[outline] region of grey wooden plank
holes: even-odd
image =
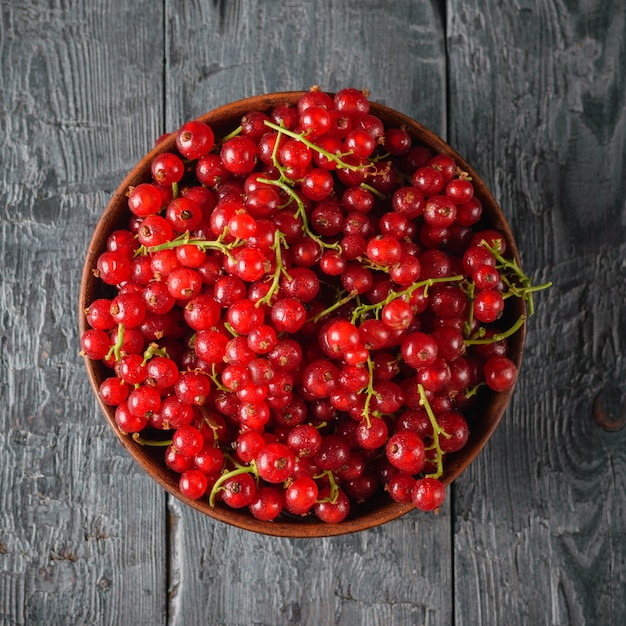
[[[626,16],[623,3],[593,1],[472,5],[452,0],[448,10],[448,39],[450,70],[450,138],[486,178],[512,222],[526,269],[540,280],[551,279],[556,283],[549,293],[538,296],[538,315],[530,321],[525,361],[515,399],[501,427],[477,463],[455,486],[455,615],[457,624],[620,624],[626,622],[626,546],[623,520],[626,512],[626,431],[604,433],[591,419],[594,394],[615,381],[624,390],[624,255],[625,74]]]
[[[368,87],[372,98],[392,106],[424,122],[442,135],[445,131],[445,67],[443,17],[437,2],[263,2],[250,0],[241,2],[167,4],[167,116],[169,129],[216,106],[257,93],[308,88],[315,83],[330,91],[346,86]],[[170,617],[172,624],[203,623],[237,625],[262,624],[342,625],[445,624],[451,623],[451,532],[448,506],[436,517],[414,513],[377,530],[326,540],[288,540],[257,535],[212,522],[174,500],[169,503],[172,517],[172,586]]]
[[[624,432],[604,433],[590,421],[592,397],[612,380],[623,388],[625,320],[622,291],[624,280],[624,7],[617,1],[483,3],[480,8],[451,0],[447,7],[450,113],[444,105],[445,66],[442,15],[437,2],[195,2],[166,4],[166,110],[163,106],[161,8],[91,1],[71,3],[0,2],[0,346],[0,622],[12,624],[163,622],[230,624],[265,623],[335,624],[476,623],[625,623],[626,563]],[[370,88],[373,98],[402,110],[449,138],[491,184],[518,235],[525,267],[539,279],[555,279],[554,289],[538,298],[539,312],[530,325],[526,359],[515,400],[493,440],[457,484],[453,497],[454,557],[450,556],[451,510],[434,519],[416,513],[375,531],[323,541],[266,539],[214,523],[170,500],[172,577],[167,582],[165,496],[133,466],[101,421],[78,359],[75,312],[81,258],[91,230],[111,191],[159,133],[164,115],[167,128],[232,99],[264,91],[305,88],[315,82],[331,90],[349,83]]]
[[[346,86],[369,89],[372,99],[411,115],[436,132],[445,135],[445,54],[443,37],[443,7],[435,0],[381,2],[374,0],[325,0],[313,3],[300,0],[292,2],[244,0],[189,3],[167,2],[167,40],[166,59],[168,128],[175,128],[188,119],[236,99],[263,93],[307,89],[314,85],[330,91]]]
[[[102,2],[39,3],[2,1],[0,13],[0,235],[0,347],[0,624],[82,624],[161,623],[165,622],[166,555],[165,496],[138,471],[118,444],[96,408],[79,352],[77,307],[82,261],[92,230],[106,202],[128,168],[146,151],[162,123],[161,14],[159,8]]]
[[[195,512],[191,513],[181,504],[173,500],[170,509],[173,518],[172,559],[174,583],[170,613],[171,624],[196,623],[239,626],[250,624],[300,624],[304,625],[335,624],[346,626],[358,625],[450,624],[449,595],[449,548],[444,534],[448,528],[449,513],[446,506],[439,517],[416,513],[377,529],[351,535],[326,539],[294,539],[270,538],[208,521]]]

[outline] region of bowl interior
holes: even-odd
[[[415,508],[412,504],[396,504],[385,493],[364,504],[352,505],[349,517],[340,524],[330,525],[314,519],[281,517],[272,523],[259,521],[246,511],[233,510],[219,503],[211,507],[206,499],[190,501],[179,493],[177,475],[166,467],[162,459],[162,450],[140,445],[129,436],[121,433],[115,422],[113,409],[100,400],[98,391],[101,381],[110,375],[110,370],[100,363],[85,358],[86,367],[91,384],[106,419],[120,442],[148,474],[167,491],[192,507],[211,517],[243,529],[274,536],[305,537],[338,535],[368,529],[397,518]],[[98,257],[106,248],[107,238],[114,229],[127,227],[129,215],[126,193],[129,187],[151,180],[150,164],[155,155],[161,152],[175,150],[175,136],[171,134],[143,158],[120,185],[112,197],[95,229],[85,260],[80,291],[79,314],[81,335],[88,327],[83,312],[93,300],[106,294],[107,289],[92,272]],[[508,223],[495,200],[481,179],[467,162],[438,136],[407,116],[382,105],[371,102],[371,112],[377,116],[388,126],[404,126],[416,141],[430,148],[433,152],[452,156],[460,167],[471,175],[476,194],[483,204],[482,224],[500,230],[506,238],[508,253],[519,262],[518,251]],[[464,448],[458,453],[447,455],[442,482],[447,485],[457,478],[483,448],[497,426],[513,393],[512,389],[502,393],[486,393],[480,404],[480,415],[469,414],[470,436]],[[232,103],[214,110],[198,118],[212,126],[217,137],[224,136],[238,126],[242,116],[252,110],[268,111],[280,103],[295,104],[303,92],[284,92],[253,97]],[[509,341],[511,358],[520,367],[525,333],[525,324]],[[526,311],[523,299],[515,299],[508,307],[506,314],[511,323]]]

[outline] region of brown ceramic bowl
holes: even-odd
[[[269,535],[291,537],[317,537],[339,535],[372,528],[395,519],[413,510],[413,504],[396,504],[385,493],[362,505],[352,505],[349,517],[340,524],[331,525],[309,518],[297,519],[287,518],[269,522],[259,521],[245,510],[233,510],[219,503],[210,508],[207,498],[196,501],[185,498],[179,492],[177,475],[166,467],[162,459],[162,450],[136,444],[131,437],[120,432],[114,420],[114,410],[98,399],[105,417],[119,441],[146,472],[167,491],[197,510],[213,518],[240,528]],[[126,227],[130,214],[127,207],[126,193],[129,187],[150,180],[150,162],[160,152],[175,150],[175,138],[173,133],[142,158],[117,189],[96,227],[85,260],[80,291],[79,317],[81,334],[88,328],[83,311],[95,299],[103,294],[103,285],[92,273],[98,256],[105,250],[108,235],[115,229]],[[431,148],[433,152],[452,156],[460,167],[469,173],[475,187],[475,192],[483,204],[483,221],[485,226],[499,229],[506,237],[509,254],[519,261],[516,245],[509,226],[499,206],[481,179],[467,162],[439,137],[412,119],[383,105],[371,103],[371,112],[381,118],[386,125],[405,126],[415,140]],[[489,439],[500,421],[513,393],[512,389],[506,392],[486,394],[474,412],[480,414],[470,421],[471,433],[468,442],[460,452],[446,456],[445,470],[441,480],[446,486],[453,482],[471,463]],[[211,125],[217,137],[223,136],[237,127],[242,116],[252,110],[268,111],[279,103],[295,103],[304,92],[287,92],[257,96],[227,104],[198,118]],[[111,373],[100,363],[85,359],[87,371],[93,390],[97,398],[100,382]],[[525,333],[525,324],[509,341],[512,359],[520,367]],[[523,300],[516,300],[506,313],[512,322],[526,312]]]

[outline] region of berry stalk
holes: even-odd
[[[443,461],[444,453],[441,448],[440,443],[440,437],[450,438],[449,436],[439,425],[432,409],[426,395],[423,385],[418,383],[418,390],[420,398],[420,402],[426,411],[432,427],[433,433],[432,437],[433,441],[432,445],[425,449],[430,450],[434,450],[436,455],[436,472],[427,475],[427,477],[432,478],[439,479],[443,473]]]

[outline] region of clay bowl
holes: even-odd
[[[396,504],[385,493],[362,505],[353,505],[349,517],[340,524],[330,525],[313,519],[287,518],[269,522],[260,522],[245,510],[233,510],[219,503],[210,508],[207,498],[196,501],[185,498],[179,492],[177,475],[166,467],[162,459],[162,450],[136,444],[131,437],[120,432],[114,420],[114,410],[98,399],[104,416],[121,444],[147,473],[168,492],[202,513],[233,526],[263,534],[288,537],[319,537],[345,534],[372,528],[398,518],[414,510],[413,504]],[[129,217],[126,194],[128,188],[150,180],[150,162],[159,152],[175,150],[175,139],[173,133],[141,159],[115,192],[96,227],[85,260],[80,291],[79,315],[81,335],[88,327],[83,312],[90,302],[104,294],[104,286],[92,273],[98,256],[105,250],[107,237],[114,229],[126,227]],[[371,103],[371,112],[381,118],[386,125],[405,126],[416,141],[430,148],[433,152],[452,156],[460,167],[472,176],[476,194],[483,204],[483,226],[499,229],[506,237],[508,253],[518,259],[518,251],[509,226],[499,206],[481,179],[469,164],[438,136],[410,118],[385,106]],[[470,465],[490,438],[500,421],[513,393],[512,389],[506,392],[486,394],[475,410],[476,419],[470,419],[471,433],[467,444],[460,452],[447,456],[442,481],[447,487]],[[268,111],[279,103],[295,103],[303,92],[285,92],[252,97],[225,105],[198,118],[211,125],[217,137],[224,136],[235,128],[245,113],[254,110]],[[97,398],[100,382],[111,373],[100,363],[85,359],[88,376]],[[521,362],[525,331],[525,324],[509,341],[511,357],[518,367]],[[525,312],[524,301],[515,299],[506,314],[512,322]]]

